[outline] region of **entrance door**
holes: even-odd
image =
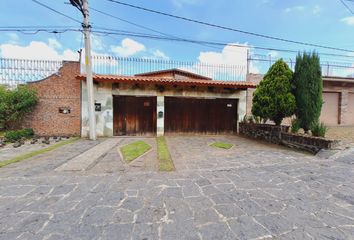
[[[204,133],[208,134],[227,133],[233,133],[237,131],[237,99],[208,99],[194,98],[172,97],[165,97],[165,133]]]
[[[146,97],[124,96],[114,96],[114,125],[114,136],[131,135],[152,135],[156,133],[156,97]]]

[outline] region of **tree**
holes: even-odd
[[[303,128],[305,132],[308,132],[312,124],[316,124],[319,120],[323,103],[322,96],[323,83],[322,78],[321,70],[320,61],[318,54],[314,52],[312,53],[307,53],[305,51],[302,55],[298,54],[296,61],[295,70],[293,80],[293,91],[296,101],[296,116],[299,122],[301,128]]]
[[[7,129],[14,129],[20,127],[20,124],[25,116],[32,111],[35,106],[38,102],[37,94],[35,90],[30,88],[24,85],[23,86],[19,86],[15,89],[11,90],[4,87],[0,85],[0,127]]]
[[[276,125],[280,125],[283,119],[284,118],[293,115],[295,110],[296,106],[295,98],[292,92],[292,87],[291,82],[293,75],[292,71],[284,61],[281,59],[274,63],[271,67],[266,74],[263,79],[257,87],[253,95],[252,115],[259,117],[263,119],[269,119],[275,122]]]

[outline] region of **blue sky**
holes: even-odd
[[[354,16],[337,0],[231,0],[124,0],[130,3],[178,15],[254,32],[295,40],[349,49],[354,49]],[[146,57],[194,61],[198,60],[210,62],[233,63],[239,61],[243,52],[220,48],[216,49],[201,45],[152,40],[134,37],[118,36],[101,36],[93,35],[93,49],[96,54],[107,54],[134,57]],[[90,6],[116,16],[157,30],[162,32],[180,37],[202,40],[245,44],[259,46],[292,49],[301,51],[314,49],[298,45],[285,43],[212,28],[161,16],[122,6],[103,0],[89,0]],[[48,59],[74,58],[78,49],[83,47],[80,33],[75,32],[56,34],[41,33],[34,35],[26,35],[19,33],[0,33],[0,56],[5,57],[18,57]],[[57,26],[70,26],[80,28],[79,24],[38,5],[30,0],[20,1],[0,1],[0,26],[21,26],[26,25]],[[95,26],[155,34],[108,17],[95,12],[91,12],[91,24]],[[81,21],[81,15],[75,8],[68,4],[64,4],[64,0],[40,0],[44,3]],[[257,50],[253,53],[287,57],[295,57],[284,53]],[[343,61],[343,58],[323,57],[324,60]],[[318,49],[319,52],[335,52],[327,49]],[[354,10],[354,1],[346,3]],[[353,59],[344,59],[348,61]]]

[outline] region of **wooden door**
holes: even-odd
[[[150,135],[156,133],[156,97],[146,97],[124,96],[114,96],[114,127],[114,135],[118,136],[127,135]]]
[[[237,131],[237,99],[211,99],[189,98],[165,97],[165,133],[176,133],[180,132],[185,133],[203,133],[207,134],[228,133],[232,133]]]

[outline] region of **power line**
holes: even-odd
[[[343,5],[350,13],[354,15],[354,11],[342,0],[339,0]]]
[[[284,49],[274,48],[255,46],[250,45],[250,46],[222,42],[206,41],[197,40],[181,38],[167,37],[165,37],[157,35],[153,35],[141,33],[131,32],[111,29],[99,28],[93,28],[98,30],[93,30],[93,32],[107,36],[108,35],[115,35],[135,37],[153,39],[157,40],[174,41],[193,43],[206,44],[218,46],[230,46],[250,49],[251,48],[260,50],[275,51],[291,53],[298,53],[300,52],[296,50]],[[333,56],[338,57],[353,58],[354,56],[346,55],[331,53],[320,53],[319,51],[319,55]],[[100,31],[100,29],[104,30],[105,31]]]
[[[37,0],[32,0],[33,2],[46,8],[54,12],[67,18],[72,20],[73,21],[77,22],[77,23],[81,24],[82,23],[78,20],[72,17],[62,13],[59,11],[58,11],[51,7]]]
[[[149,27],[147,27],[143,25],[135,23],[131,21],[126,20],[108,13],[102,11],[91,7],[89,8],[94,11],[107,16],[115,19],[132,25],[152,32],[158,33],[165,36],[178,38],[180,38],[173,35],[162,32]],[[220,49],[221,48],[216,48],[212,46],[207,46],[209,45],[202,44],[202,45],[216,49]]]
[[[263,34],[256,33],[248,31],[238,29],[224,26],[206,22],[199,20],[193,19],[172,14],[151,9],[131,4],[115,0],[105,0],[111,2],[125,6],[141,10],[157,14],[173,18],[182,20],[199,24],[207,26],[221,29],[236,32],[254,36],[259,37],[285,42],[301,45],[309,46],[327,49],[339,51],[350,52],[354,52],[354,50],[350,50],[346,49],[333,47],[322,45],[304,42],[287,39]]]
[[[224,42],[208,41],[181,38],[179,37],[164,37],[160,35],[154,35],[143,33],[114,29],[96,26],[93,26],[92,32],[97,35],[106,36],[114,35],[135,37],[166,41],[173,41],[190,43],[197,44],[207,44],[213,46],[220,46],[224,47],[227,46],[243,48],[252,49],[264,50],[271,51],[276,51],[290,53],[300,53],[297,50],[285,49],[269,47],[265,47],[249,45],[249,46],[245,45],[229,43]],[[82,32],[82,29],[70,28],[64,28],[64,25],[57,28],[48,26],[43,26],[43,28],[39,28],[28,26],[20,27],[22,26],[12,26],[10,27],[0,26],[0,32],[19,32],[25,34],[37,34],[40,32],[54,33],[53,34],[69,32]],[[323,53],[319,52],[318,55],[349,58],[354,58],[354,56],[346,55],[331,53]]]

